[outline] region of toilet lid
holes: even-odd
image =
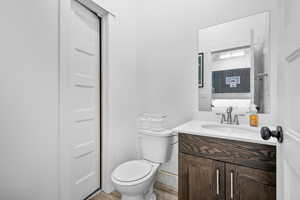
[[[152,169],[152,165],[144,161],[134,160],[135,161],[130,161],[122,164],[114,170],[113,175],[116,180],[123,182],[130,182],[139,180],[145,177],[150,173]]]

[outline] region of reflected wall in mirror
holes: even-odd
[[[245,113],[251,110],[256,109],[258,113],[270,113],[270,98],[269,77],[270,73],[269,58],[269,13],[265,12],[211,27],[205,28],[200,30],[198,35],[199,39],[198,69],[199,111],[206,111],[224,112],[227,107],[231,106],[235,109]],[[199,60],[199,55],[203,56]]]

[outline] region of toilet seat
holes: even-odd
[[[134,161],[129,161],[122,164],[114,170],[113,175],[112,173],[113,178],[120,182],[124,182],[126,183],[139,181],[147,176],[152,172],[153,166],[149,163],[142,160],[132,160]]]

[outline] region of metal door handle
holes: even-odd
[[[233,199],[233,195],[234,191],[233,186],[233,172],[230,172],[230,198]]]
[[[216,181],[217,185],[216,183],[217,190],[216,194],[217,193],[218,196],[219,194],[219,177],[220,173],[219,175],[219,169],[217,169],[216,172]]]

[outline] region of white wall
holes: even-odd
[[[0,63],[0,150],[0,199],[11,200],[17,200],[21,199],[28,200],[53,200],[58,199],[58,1],[49,0],[41,1],[38,0],[26,1],[10,0],[12,1],[2,1],[0,10],[1,14],[0,22],[1,26],[0,49],[1,56]]]
[[[223,1],[215,0],[192,0],[188,1],[180,0],[167,0],[163,1],[155,0],[150,1],[146,0],[141,0],[138,6],[138,46],[137,51],[138,83],[138,93],[141,97],[141,111],[153,112],[157,112],[161,111],[169,114],[169,127],[173,127],[190,119],[194,116],[203,119],[209,119],[216,120],[215,116],[208,112],[198,112],[197,79],[197,66],[198,40],[198,29],[203,28],[261,12],[267,11],[271,11],[271,41],[276,40],[277,16],[277,1],[271,0],[253,0],[249,1],[227,0]],[[177,147],[173,152],[173,158],[169,164],[164,165],[163,169],[172,173],[177,174]],[[276,74],[276,44],[272,42],[271,47],[272,51],[271,72]],[[276,81],[272,78],[272,84],[276,89]],[[270,96],[276,95],[276,91],[273,89]],[[276,101],[273,101],[271,107],[275,108]],[[167,183],[172,178],[168,178],[164,181]],[[273,116],[268,116],[268,119],[273,119]]]

